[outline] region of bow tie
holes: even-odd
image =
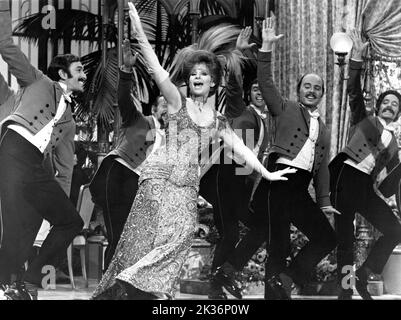
[[[383,129],[388,131],[392,133],[394,133],[396,132],[399,127],[400,129],[400,124],[397,122],[392,122],[388,124],[386,124],[385,120],[379,117],[377,118],[383,127]]]
[[[394,123],[391,123],[387,125],[384,126],[384,130],[385,130],[389,131],[393,133],[398,129],[396,128],[400,125],[397,125],[397,124],[393,122]]]
[[[308,111],[309,113],[312,118],[317,119],[321,116],[320,115],[318,111],[316,110],[312,112],[309,110]]]

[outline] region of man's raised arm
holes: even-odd
[[[363,53],[369,43],[368,42],[364,43],[362,42],[361,35],[355,30],[353,30],[350,35],[353,41],[353,49],[352,56],[350,60],[349,74],[349,78],[347,86],[347,92],[349,96],[349,103],[351,111],[351,125],[355,125],[366,117],[367,115],[364,102],[361,85],[361,74],[363,61],[362,58]]]
[[[14,44],[12,37],[12,27],[9,3],[9,0],[0,0],[0,53],[3,59],[8,65],[10,71],[16,78],[21,87],[26,87],[43,77],[43,73],[32,66],[29,60],[23,53],[19,47]]]
[[[285,109],[285,101],[278,90],[273,81],[272,70],[271,66],[272,52],[274,44],[281,39],[283,35],[276,36],[275,23],[276,19],[273,17],[263,21],[262,38],[263,42],[262,47],[259,51],[258,56],[257,76],[260,89],[264,100],[270,112],[274,116],[279,116]]]

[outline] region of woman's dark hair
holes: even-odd
[[[199,50],[192,53],[184,64],[183,71],[183,78],[188,86],[189,80],[193,67],[197,64],[204,63],[207,67],[215,84],[216,85],[212,88],[210,90],[209,96],[213,95],[216,91],[221,82],[223,71],[222,67],[219,61],[215,55],[205,50]]]
[[[303,75],[302,76],[298,82],[297,87],[297,93],[299,96],[301,86],[304,79],[307,75],[314,74],[312,73],[308,73]],[[325,93],[325,84],[323,78],[319,76],[321,78],[322,84],[322,97]]]
[[[70,65],[75,62],[80,62],[80,58],[79,57],[72,54],[65,54],[63,55],[59,55],[54,57],[51,62],[47,70],[47,74],[50,79],[54,81],[58,81],[61,79],[59,74],[59,70],[63,70],[68,76],[70,79],[72,75],[69,70]]]
[[[399,109],[395,119],[398,119],[400,115],[401,103],[401,94],[394,90],[389,90],[380,94],[378,98],[376,104],[375,113],[377,116],[380,110],[380,107],[384,100],[387,95],[394,95],[398,98],[399,102]]]

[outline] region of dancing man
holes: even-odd
[[[229,151],[223,154],[224,158],[219,167],[218,182],[217,186],[218,190],[219,206],[215,211],[219,214],[218,219],[222,221],[219,231],[221,239],[216,247],[212,265],[213,274],[210,283],[209,299],[228,299],[221,287],[224,287],[237,298],[242,298],[241,289],[236,283],[235,274],[243,269],[246,264],[255,252],[266,241],[267,219],[267,202],[263,201],[251,214],[249,209],[252,192],[259,175],[248,168],[244,167],[243,161],[239,160],[232,156],[232,152]],[[268,124],[268,115],[266,111],[266,105],[261,94],[257,80],[253,80],[247,93],[249,104],[246,108],[244,101],[239,98],[244,105],[244,111],[240,116],[233,119],[232,127],[262,163],[268,149],[271,136],[270,132],[271,128]],[[241,31],[237,41],[236,48],[252,59],[255,59],[250,49],[252,45],[248,43],[252,30],[249,26]],[[239,223],[240,219],[250,229],[244,237],[239,242]],[[237,84],[237,89],[242,95],[243,89]]]
[[[82,228],[83,222],[66,194],[62,189],[44,160],[55,152],[57,148],[62,148],[68,168],[73,168],[73,137],[70,133],[74,130],[75,124],[69,104],[71,92],[82,92],[86,76],[79,58],[70,54],[54,57],[48,69],[48,77],[31,66],[21,71],[21,65],[26,66],[26,56],[22,61],[20,49],[14,45],[11,36],[11,24],[10,13],[7,6],[7,10],[0,12],[0,48],[2,56],[18,79],[25,77],[14,73],[25,72],[26,76],[35,78],[34,82],[22,90],[16,110],[3,121],[1,129],[0,158],[0,186],[2,233],[0,256],[0,283],[10,284],[12,274],[17,274],[23,264],[27,259],[43,219],[48,220],[53,226],[42,246],[39,255],[34,259],[20,279],[5,291],[5,295],[12,300],[26,300],[37,299],[37,288],[42,285],[42,270],[44,266],[53,262],[60,252],[64,251]],[[71,179],[71,175],[65,174],[66,179]],[[2,1],[3,8],[7,1]]]
[[[354,220],[356,211],[364,217],[383,234],[373,246],[367,258],[361,267],[356,270],[355,287],[362,298],[368,300],[372,299],[367,289],[368,279],[371,273],[380,274],[393,250],[401,241],[401,226],[389,206],[375,193],[374,186],[378,174],[386,167],[389,172],[399,163],[398,148],[392,124],[399,118],[401,95],[396,91],[391,90],[382,93],[379,97],[376,104],[376,116],[368,116],[365,107],[360,80],[363,61],[362,55],[369,42],[363,43],[361,36],[355,29],[351,34],[354,45],[351,59],[348,85],[347,89],[352,116],[350,136],[347,145],[330,164],[331,191],[332,203],[342,214],[336,218],[336,230],[338,235],[337,266],[339,283],[343,284],[342,278],[349,272],[344,267],[353,267]],[[343,287],[338,299],[347,300],[352,299],[353,289]]]
[[[104,158],[91,183],[90,187],[91,193],[95,200],[102,208],[107,232],[108,245],[105,255],[105,271],[113,256],[123,228],[129,213],[138,188],[138,181],[143,161],[160,144],[164,137],[164,128],[167,110],[165,99],[161,96],[157,97],[152,107],[152,116],[144,116],[137,108],[131,95],[131,91],[133,80],[133,67],[136,61],[136,57],[131,50],[130,42],[127,38],[123,43],[123,64],[120,69],[120,73],[118,89],[118,106],[120,110],[122,119],[122,127],[119,134],[116,147]]]
[[[300,80],[297,88],[298,96],[298,101],[285,100],[280,94],[273,81],[271,63],[273,45],[284,36],[276,35],[275,28],[276,18],[273,16],[264,20],[262,34],[263,43],[258,55],[258,80],[262,95],[270,111],[276,122],[275,139],[270,151],[269,164],[275,170],[289,168],[296,168],[297,172],[289,177],[288,183],[272,182],[266,196],[268,202],[270,223],[269,248],[269,257],[266,263],[265,299],[290,299],[284,288],[279,276],[281,272],[290,277],[294,283],[300,287],[304,286],[309,280],[312,272],[320,260],[336,247],[336,236],[325,214],[338,213],[330,204],[329,193],[329,175],[328,168],[329,134],[321,118],[317,109],[324,94],[324,83],[321,77],[315,74],[306,74]],[[286,260],[290,252],[290,223],[292,223],[308,237],[309,241],[301,250],[288,267],[286,267]],[[317,204],[313,201],[308,191],[309,184],[313,178]]]

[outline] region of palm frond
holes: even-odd
[[[81,98],[77,106],[77,116],[81,118],[92,117],[99,119],[100,123],[106,127],[110,127],[114,117],[114,107],[117,102],[118,65],[117,48],[108,49],[105,66],[102,65],[101,52],[95,52],[81,58],[81,60],[87,73],[87,77],[88,79],[85,84],[85,92]]]
[[[217,15],[221,14],[222,15],[227,14],[224,9],[224,8],[218,1],[214,0],[205,0],[200,2],[200,8],[199,6],[200,11],[203,16],[212,15]]]
[[[39,12],[19,20],[18,24],[14,30],[14,35],[17,35],[31,42],[35,42],[39,39],[43,38],[56,40],[65,38],[73,40],[95,42],[99,41],[101,36],[102,24],[101,17],[92,13],[85,11],[69,9],[60,9],[55,12],[56,16],[56,29],[44,29],[42,26],[42,22],[45,14]],[[107,28],[106,33],[109,41],[116,41],[117,30],[115,26],[109,25]]]

